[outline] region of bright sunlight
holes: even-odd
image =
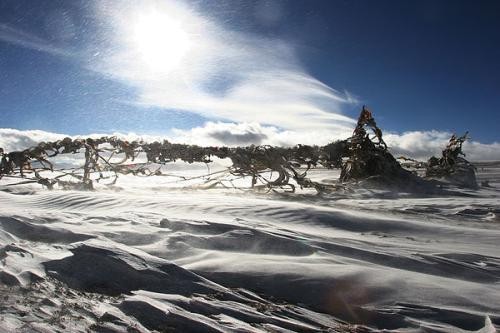
[[[152,12],[147,14],[139,16],[134,26],[133,35],[133,40],[140,53],[145,64],[152,70],[165,73],[177,68],[188,51],[190,47],[189,35],[183,29],[181,23],[168,15],[157,12]]]

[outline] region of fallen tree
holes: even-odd
[[[401,167],[401,166],[389,151],[387,146],[382,137],[382,131],[377,125],[371,112],[364,106],[362,110],[352,136],[347,141],[347,156],[342,166],[340,180],[343,182],[354,180],[361,180],[371,177],[392,178],[403,179],[412,177],[411,173]],[[373,132],[373,137],[367,132],[367,128]]]
[[[120,174],[131,174],[141,176],[161,176],[162,172],[159,166],[178,161],[189,163],[211,163],[214,158],[231,160],[232,166],[226,170],[228,174],[244,177],[252,177],[251,187],[255,187],[258,183],[268,188],[283,188],[295,191],[295,185],[325,191],[335,187],[314,182],[306,177],[307,171],[320,165],[329,168],[336,166],[341,162],[339,143],[333,143],[324,147],[300,145],[288,148],[267,146],[231,147],[202,147],[194,145],[176,144],[167,141],[147,143],[140,141],[130,142],[113,137],[74,139],[68,137],[54,142],[41,142],[36,146],[25,150],[5,153],[1,149],[0,177],[18,177],[25,180],[21,183],[36,182],[50,189],[57,185],[63,188],[72,188],[90,190],[94,189],[94,183],[107,179],[109,185],[115,184]],[[83,155],[83,166],[72,170],[56,169],[50,160],[58,155],[75,154]],[[270,179],[261,176],[267,172],[272,172],[278,176]],[[146,159],[144,163],[134,163],[140,154]],[[50,177],[43,176],[42,171],[50,171],[57,175]],[[289,182],[293,179],[294,183]]]
[[[444,150],[442,152],[442,156],[439,158],[433,156],[427,161],[426,178],[436,179],[460,186],[472,188],[477,188],[478,186],[475,173],[476,169],[470,162],[465,159],[465,155],[462,150],[462,145],[468,138],[468,131],[465,134],[459,137],[453,134]]]
[[[376,178],[381,183],[416,183],[422,180],[402,167],[389,151],[382,137],[382,131],[377,125],[371,113],[364,105],[352,136],[345,140],[333,142],[324,146],[299,145],[292,147],[255,146],[241,147],[203,147],[195,145],[178,144],[167,141],[159,142],[129,141],[107,136],[98,138],[74,139],[67,137],[61,140],[50,142],[42,142],[35,146],[22,151],[5,152],[0,147],[0,178],[7,177],[22,178],[19,184],[38,183],[50,189],[56,186],[66,189],[92,190],[96,182],[114,185],[120,175],[132,174],[138,176],[164,176],[161,166],[178,161],[209,164],[215,159],[231,159],[231,166],[222,172],[217,172],[217,178],[208,177],[211,186],[216,186],[225,175],[235,177],[248,177],[251,181],[250,188],[282,189],[295,192],[296,186],[303,188],[313,188],[319,193],[345,188],[345,184]],[[340,182],[336,184],[324,184],[310,179],[307,175],[308,171],[316,167],[341,168]],[[438,161],[439,169],[433,163],[429,170],[429,177],[453,165],[456,167],[462,163],[455,155],[461,153],[461,143],[459,151],[450,146],[446,154],[443,151],[443,159]],[[69,170],[55,167],[52,160],[58,156],[76,154],[83,157],[83,166]],[[144,162],[137,162],[140,156]],[[50,177],[44,174],[51,172]],[[372,134],[371,138],[367,128]]]

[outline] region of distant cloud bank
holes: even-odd
[[[174,129],[170,135],[161,136],[147,135],[141,135],[134,133],[96,133],[83,136],[73,136],[73,138],[84,137],[116,136],[128,140],[136,140],[141,139],[148,142],[166,140],[179,143],[195,144],[203,146],[244,146],[252,144],[261,145],[290,146],[298,144],[319,145],[324,145],[330,142],[347,138],[351,135],[351,131],[332,132],[327,130],[307,131],[282,130],[272,126],[266,126],[256,123],[243,123],[209,122],[202,126],[186,130]],[[394,133],[389,133],[384,136],[390,150],[396,157],[402,155],[426,161],[431,155],[439,156],[441,151],[448,141],[451,133],[435,131],[413,131],[400,134]],[[61,139],[68,135],[35,130],[0,129],[0,147],[7,151],[23,150],[43,141],[53,141]],[[490,144],[486,144],[475,141],[469,141],[464,144],[464,151],[470,161],[500,160],[500,143],[496,142]]]

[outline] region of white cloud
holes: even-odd
[[[167,137],[146,135],[140,135],[133,133],[109,133],[105,134],[101,133],[94,133],[86,135],[80,135],[74,136],[57,133],[55,133],[39,130],[21,130],[6,128],[0,128],[0,148],[3,148],[5,152],[16,151],[20,151],[34,146],[41,142],[50,142],[60,140],[66,137],[69,137],[73,139],[93,137],[91,138],[98,138],[104,136],[115,136],[123,139],[132,141],[135,140],[143,140],[149,142],[166,139]]]
[[[384,139],[390,148],[393,154],[397,156],[403,155],[404,156],[410,156],[419,159],[425,159],[431,156],[431,155],[440,156],[442,150],[446,145],[452,134],[447,132],[435,131],[411,131],[400,134],[394,133],[388,133],[384,135]]]
[[[0,148],[3,148],[6,152],[23,150],[28,148],[34,146],[40,142],[45,141],[55,141],[65,137],[64,135],[38,130],[25,130],[25,131],[14,129],[4,128],[0,128]]]
[[[234,145],[265,144],[284,146],[301,143],[323,145],[334,140],[348,138],[356,121],[341,114],[343,107],[358,102],[348,92],[335,90],[309,75],[297,57],[293,45],[282,40],[270,39],[238,31],[232,31],[208,19],[177,1],[146,0],[139,3],[131,1],[127,2],[101,1],[95,2],[101,33],[95,36],[95,45],[83,45],[79,58],[87,68],[136,88],[137,95],[133,103],[138,105],[163,107],[166,113],[170,109],[197,113],[215,121],[187,130],[172,129],[172,137],[142,136],[131,133],[112,133],[130,140],[141,139],[148,141],[167,139],[176,142],[204,145]],[[187,51],[175,68],[148,63],[137,43],[137,36],[133,31],[139,16],[144,23],[144,16],[151,12],[157,12],[173,19],[170,26],[181,27],[190,40],[183,44]],[[439,155],[452,133],[436,131],[413,131],[404,133],[387,133],[384,137],[393,154],[425,159],[432,155]],[[59,56],[70,56],[69,52],[56,46],[41,38],[4,24],[0,24],[0,40],[24,47]],[[40,141],[50,141],[61,139],[64,135],[40,131],[19,131],[11,129],[0,129],[0,146],[8,151],[25,149]],[[500,143],[484,144],[474,141],[464,144],[464,150],[470,160],[500,160]],[[153,29],[152,34],[159,44],[164,43],[161,32]],[[173,43],[159,49],[160,53],[176,47]],[[154,49],[155,40],[150,40],[147,45]],[[89,55],[86,61],[80,56]],[[156,63],[159,57],[153,57]]]
[[[490,144],[486,144],[474,141],[464,143],[463,149],[466,154],[466,158],[473,161],[478,161],[482,160],[486,161],[489,160],[493,160],[497,161],[500,160],[500,143],[496,142]]]
[[[203,145],[216,145],[241,146],[253,144],[258,145],[291,146],[298,144],[320,145],[324,145],[332,141],[348,137],[352,131],[334,132],[322,129],[312,131],[281,130],[273,126],[264,126],[258,123],[242,123],[208,122],[203,126],[185,130],[174,129],[173,133],[172,140],[176,142]]]
[[[397,134],[392,133],[385,135],[385,140],[390,147],[392,153],[397,156],[402,155],[424,160],[433,155],[440,157],[443,147],[445,147],[453,133],[437,131],[414,131]],[[464,143],[463,148],[466,158],[472,161],[483,160],[500,160],[500,143],[496,142],[488,144],[468,140]]]
[[[406,132],[402,134],[395,134],[393,133],[385,135],[385,140],[389,146],[392,153],[396,156],[403,155],[408,156],[422,160],[428,159],[432,155],[440,157],[442,149],[445,147],[453,133],[437,131],[416,131]],[[500,160],[500,143],[496,142],[488,144],[467,140],[463,146],[463,150],[468,160],[475,161]]]
[[[89,67],[122,82],[137,88],[138,96],[137,104],[194,112],[209,118],[249,123],[256,122],[285,129],[313,129],[344,130],[353,126],[354,120],[341,114],[343,106],[357,102],[349,93],[335,90],[314,78],[305,71],[295,53],[294,46],[281,40],[269,39],[247,33],[232,31],[208,20],[191,9],[174,1],[149,1],[126,5],[109,2],[99,3],[98,11],[102,16],[102,22],[108,22],[116,33],[114,39],[115,47],[104,52],[97,63],[90,63]],[[150,12],[159,13],[174,20],[175,26],[180,26],[189,38],[189,49],[176,68],[164,71],[163,67],[144,61],[143,52],[134,38],[134,26],[143,21],[138,18]],[[159,44],[165,42],[157,32]],[[173,53],[177,45],[169,45]],[[160,47],[157,52],[165,52]]]
[[[352,131],[334,133],[328,130],[308,131],[282,130],[272,126],[263,126],[257,123],[240,123],[208,122],[203,126],[185,130],[175,129],[170,136],[161,136],[141,135],[134,133],[109,133],[108,136],[116,136],[130,141],[135,140],[143,140],[147,142],[167,140],[179,143],[195,144],[203,146],[240,146],[254,144],[282,146],[291,146],[296,144],[325,145],[332,141],[345,139],[351,135]],[[384,136],[391,152],[396,157],[400,155],[425,160],[432,156],[440,156],[441,151],[448,141],[451,133],[435,131],[415,131],[401,134],[392,133]],[[64,138],[66,135],[34,130],[23,131],[12,129],[0,129],[0,147],[6,151],[23,150],[42,141],[52,141]],[[500,143],[485,144],[475,141],[467,141],[464,145],[463,149],[466,154],[466,158],[473,161],[500,160]],[[91,134],[83,136],[75,136],[72,138],[93,137],[101,137],[107,134]]]

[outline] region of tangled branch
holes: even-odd
[[[215,159],[230,159],[232,164],[227,170],[206,174],[206,187],[221,185],[224,177],[251,178],[251,188],[283,189],[294,192],[297,186],[304,188],[314,188],[318,193],[343,188],[342,185],[323,184],[312,180],[307,176],[309,170],[319,167],[331,168],[341,168],[340,182],[344,183],[379,176],[386,179],[411,179],[411,173],[401,167],[400,163],[390,153],[382,137],[382,131],[377,125],[371,113],[364,105],[352,136],[346,140],[333,142],[325,146],[299,145],[287,148],[264,145],[241,147],[203,147],[195,145],[178,144],[167,141],[159,142],[129,141],[114,137],[105,136],[100,138],[74,139],[67,137],[61,140],[50,142],[42,142],[35,146],[22,151],[5,152],[0,147],[0,178],[7,177],[20,178],[21,182],[16,184],[38,183],[50,189],[57,185],[62,188],[92,190],[96,182],[114,185],[120,175],[151,176],[175,176],[182,182],[202,177],[189,177],[166,174],[161,167],[171,162],[182,161],[188,163],[204,163],[208,166]],[[462,145],[468,134],[458,138],[454,136],[445,150],[442,158],[428,163],[434,172],[451,169],[461,152]],[[55,169],[52,160],[58,156],[75,155],[83,156],[83,166],[70,169]],[[274,178],[265,177],[269,174],[278,175]],[[140,155],[145,162],[136,161]],[[366,129],[370,129],[373,134],[372,138]],[[49,172],[51,177],[44,176]]]
[[[255,146],[231,148],[227,147],[203,147],[192,145],[170,143],[169,141],[147,143],[142,141],[128,141],[113,137],[103,137],[96,139],[72,139],[68,137],[61,140],[50,142],[41,142],[37,146],[21,151],[7,152],[0,150],[0,178],[7,176],[25,178],[29,182],[36,182],[51,189],[57,184],[64,188],[75,188],[92,190],[95,182],[110,178],[110,185],[115,184],[120,174],[131,174],[139,176],[162,176],[161,166],[172,162],[181,161],[188,163],[198,162],[207,164],[211,163],[213,158],[224,159],[229,158],[233,164],[228,170],[229,174],[252,178],[252,187],[257,186],[257,179],[268,188],[288,188],[294,192],[295,186],[289,182],[292,178],[300,187],[311,187],[320,190],[326,190],[325,186],[312,181],[306,177],[308,170],[319,165],[331,167],[339,164],[341,159],[335,147],[342,143],[334,143],[324,147],[300,145],[289,148],[266,146]],[[55,169],[49,160],[61,155],[83,154],[84,162],[82,167],[71,170]],[[271,180],[262,176],[268,172],[278,173],[278,178]],[[49,171],[59,174],[50,178],[41,175],[41,171]],[[133,163],[141,153],[146,159],[146,163]],[[299,172],[300,167],[305,167],[307,171]],[[159,166],[154,170],[150,169],[155,165]],[[26,173],[30,174],[31,178],[27,177]],[[74,178],[68,182],[68,177]]]

